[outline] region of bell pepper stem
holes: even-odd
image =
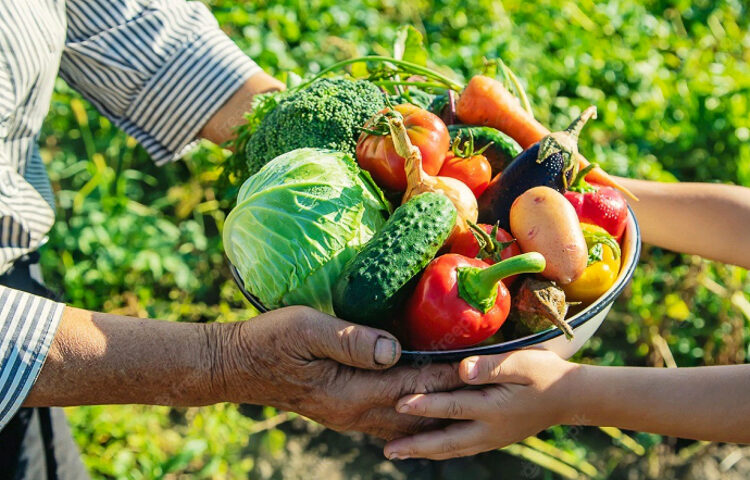
[[[526,273],[540,273],[546,268],[546,261],[540,253],[530,252],[509,258],[486,268],[470,267],[461,267],[457,268],[458,282],[458,295],[470,305],[483,313],[487,313],[495,304],[497,297],[497,284],[504,278],[514,275]]]
[[[615,240],[613,236],[606,232],[599,232],[588,229],[583,229],[584,238],[589,249],[593,248],[598,244],[602,244],[607,246],[612,249],[613,253],[615,259],[619,259],[621,255],[621,249],[619,243]]]
[[[585,178],[592,170],[598,167],[598,164],[592,163],[587,166],[579,171],[576,177],[567,190],[581,193],[585,193],[596,192],[598,189],[587,182]]]

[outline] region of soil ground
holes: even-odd
[[[316,479],[335,480],[450,480],[521,479],[526,480],[560,478],[534,464],[501,451],[488,452],[474,457],[439,462],[423,460],[387,461],[382,454],[383,442],[360,434],[338,433],[302,419],[296,419],[279,427],[288,437],[283,454],[256,459],[254,477],[265,479],[304,480]],[[604,472],[604,465],[610,464],[613,472],[600,478],[631,480],[742,480],[750,478],[750,447],[730,444],[697,443],[692,441],[670,439],[643,457],[632,454],[623,456],[613,454],[623,451],[612,447],[612,443],[595,429],[584,429],[583,436],[592,438],[602,445],[597,453],[600,463],[592,462]]]

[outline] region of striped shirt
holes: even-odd
[[[41,246],[54,221],[54,197],[37,145],[42,122],[48,111],[55,79],[58,73],[114,123],[141,143],[159,165],[179,157],[192,144],[207,119],[259,68],[223,34],[210,12],[203,3],[180,0],[0,0],[0,274],[7,272],[15,260]],[[24,401],[44,362],[64,305],[13,289],[0,287],[0,430],[4,427]]]

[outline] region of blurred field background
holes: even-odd
[[[585,155],[614,173],[656,180],[724,182],[750,186],[750,7],[746,1],[500,1],[292,0],[247,2],[216,0],[208,2],[223,28],[258,63],[273,74],[314,72],[338,60],[362,54],[389,52],[398,26],[409,22],[425,33],[432,61],[467,76],[481,68],[483,58],[502,58],[522,79],[539,120],[551,127],[563,127],[588,104],[598,105],[600,118],[587,127],[580,145]],[[157,169],[143,150],[114,127],[60,80],[41,141],[58,199],[58,221],[42,256],[48,283],[63,291],[67,302],[80,307],[181,321],[235,321],[256,313],[241,299],[224,263],[219,232],[232,202],[215,185],[225,153],[208,143],[180,162]],[[467,478],[747,478],[750,471],[750,452],[742,447],[688,441],[614,429],[556,427],[511,448],[470,459],[439,464],[412,461],[390,464],[380,457],[378,443],[356,435],[340,435],[270,408],[221,405],[198,409],[177,409],[134,406],[80,407],[67,410],[87,465],[95,478],[453,478],[457,473]],[[749,359],[750,281],[745,270],[647,247],[632,282],[596,336],[575,359],[583,363],[664,367],[742,363]]]

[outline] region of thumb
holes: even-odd
[[[468,384],[481,385],[479,384],[506,383],[527,384],[531,383],[526,360],[523,355],[526,352],[520,351],[494,355],[469,357],[464,359],[459,366],[459,373],[462,380]]]
[[[369,369],[383,369],[394,365],[399,359],[401,352],[401,347],[397,339],[391,334],[385,331],[350,323],[316,311],[308,317],[307,340],[310,353],[314,358],[327,358],[343,364],[358,368]]]

